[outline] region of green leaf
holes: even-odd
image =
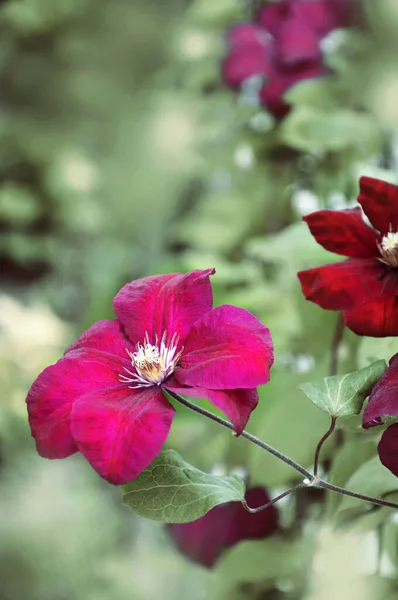
[[[370,115],[341,108],[334,110],[327,111],[304,105],[300,105],[285,118],[281,131],[283,141],[291,147],[305,152],[340,151],[347,149],[356,149],[360,154],[378,149],[380,142],[380,132],[376,122]]]
[[[283,96],[289,104],[298,105],[304,105],[320,109],[331,108],[335,108],[336,104],[336,95],[340,91],[338,81],[335,76],[326,76],[318,78],[307,79],[297,83],[290,88]]]
[[[349,479],[344,487],[352,491],[380,499],[384,494],[389,494],[386,499],[390,501],[397,501],[396,494],[392,493],[398,491],[398,479],[386,468],[381,463],[377,455],[359,467]],[[395,510],[391,508],[383,508],[376,511],[371,511],[372,505],[359,499],[347,496],[344,496],[339,506],[337,514],[338,521],[344,524],[351,521],[355,524],[355,517],[362,517],[362,527],[374,527],[385,519],[388,514]]]
[[[141,516],[151,519],[169,523],[183,523],[196,520],[203,516],[214,507],[220,504],[233,501],[240,501],[244,500],[245,486],[243,480],[236,476],[229,476],[221,477],[208,474],[203,472],[184,461],[178,453],[173,450],[165,450],[138,477],[122,487],[123,493],[123,503]]]
[[[362,406],[365,399],[369,394],[375,384],[387,368],[384,359],[373,363],[369,366],[354,372],[343,375],[331,376],[317,381],[301,384],[299,387],[312,402],[320,409],[335,417],[346,417],[357,415],[361,412]]]

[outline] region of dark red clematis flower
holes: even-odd
[[[389,366],[374,386],[369,396],[369,401],[365,409],[363,416],[363,427],[368,428],[377,425],[383,424],[382,417],[391,417],[398,416],[398,352],[389,360]]]
[[[356,0],[283,0],[264,5],[258,13],[254,23],[246,23],[235,26],[227,34],[230,50],[222,66],[223,77],[227,84],[238,89],[246,79],[256,75],[264,76],[265,82],[259,93],[260,100],[275,117],[282,117],[289,111],[289,107],[283,98],[283,93],[300,80],[316,77],[327,72],[322,59],[321,40],[330,32],[336,28],[346,26],[353,22],[352,8]]]
[[[394,475],[398,477],[398,423],[395,423],[387,428],[384,432],[378,445],[378,451],[380,460],[384,466],[390,470]]]
[[[245,510],[240,502],[230,502],[215,507],[200,519],[189,523],[181,524],[170,524],[166,526],[169,533],[175,542],[177,547],[181,553],[191,560],[209,568],[213,567],[225,549],[232,546],[241,541],[252,539],[263,539],[272,535],[278,528],[278,510],[275,505],[271,506],[264,510],[253,514]],[[249,506],[260,506],[269,502],[270,498],[266,490],[260,487],[254,487],[246,491],[245,498]]]
[[[152,276],[134,281],[123,287],[113,301],[117,320],[105,320],[95,323],[68,348],[62,359],[42,372],[31,387],[27,399],[30,426],[39,454],[48,458],[63,458],[80,451],[96,471],[105,479],[114,484],[123,484],[139,475],[159,453],[168,435],[175,412],[162,390],[170,390],[190,396],[206,398],[230,418],[238,435],[243,430],[252,411],[259,401],[256,387],[269,381],[269,370],[273,362],[273,347],[269,330],[247,310],[228,305],[212,308],[212,292],[209,277],[215,269],[187,273]]]
[[[398,336],[398,186],[368,177],[362,177],[360,181],[360,192],[358,200],[373,227],[366,224],[359,208],[338,211],[322,210],[312,213],[304,218],[317,242],[327,250],[349,257],[348,260],[321,267],[299,272],[298,274],[305,297],[325,309],[342,310],[345,323],[356,334],[377,337]]]
[[[383,424],[383,417],[394,417],[398,416],[398,353],[391,358],[387,369],[373,388],[370,394],[368,403],[365,409],[363,417],[363,427],[367,428]],[[384,431],[378,446],[378,451],[381,462],[385,466],[398,477],[398,423],[390,426]]]

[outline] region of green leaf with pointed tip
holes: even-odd
[[[357,415],[361,412],[364,400],[369,394],[375,384],[387,368],[384,359],[373,363],[369,366],[354,372],[343,375],[339,375],[327,377],[321,380],[301,384],[299,387],[312,402],[320,409],[335,417],[346,417]]]
[[[244,500],[245,486],[243,480],[237,476],[214,476],[199,470],[183,460],[179,454],[173,450],[165,450],[136,478],[122,487],[123,503],[141,516],[154,520],[170,523],[184,523],[196,520],[203,516],[214,507],[220,504],[233,501],[240,501]]]

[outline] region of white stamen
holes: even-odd
[[[382,237],[381,243],[378,243],[379,250],[382,256],[383,262],[387,263],[390,266],[394,267],[398,267],[398,232],[391,231]]]
[[[181,356],[183,349],[177,350],[179,339],[175,333],[169,342],[167,340],[167,335],[164,331],[159,345],[158,337],[155,338],[155,344],[151,344],[147,332],[145,335],[143,344],[137,343],[135,352],[125,349],[131,360],[133,371],[123,367],[128,375],[120,374],[118,379],[124,383],[135,384],[127,386],[133,389],[141,387],[150,387],[155,385],[159,386],[168,377],[174,372],[178,361]]]

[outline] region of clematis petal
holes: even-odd
[[[212,310],[194,324],[184,343],[184,351],[175,374],[177,380],[184,385],[216,390],[227,390],[239,388],[252,388],[265,383],[269,380],[269,370],[273,363],[273,347],[270,332],[255,316],[243,309],[228,305],[223,305]]]
[[[195,562],[209,568],[213,567],[225,549],[243,540],[254,539],[263,539],[271,535],[278,528],[278,510],[276,506],[272,506],[255,514],[250,513],[238,502],[229,502],[214,508],[203,517],[191,523],[177,524],[167,524],[167,531],[175,542],[180,552]],[[257,487],[246,490],[245,498],[249,506],[256,507],[263,505],[271,500],[265,488]]]
[[[281,28],[286,21],[292,17],[292,7],[293,3],[289,0],[281,0],[281,1],[265,5],[261,7],[257,14],[256,21],[260,26],[264,28],[275,37],[278,36]]]
[[[273,70],[270,72],[266,82],[261,89],[259,97],[262,104],[277,118],[281,118],[289,112],[291,106],[284,100],[284,93],[295,84],[302,80],[316,77],[325,74],[326,70],[320,60],[306,65],[301,65],[295,68],[289,69],[284,69],[280,66],[274,65]]]
[[[110,365],[103,361],[89,361],[73,358],[65,358],[48,367],[40,374],[33,384],[26,399],[32,436],[35,438],[37,450],[41,456],[52,459],[57,458],[64,458],[78,451],[72,436],[70,426],[70,417],[73,404],[76,400],[85,394],[104,388],[119,386],[118,375]]]
[[[114,299],[114,306],[116,314],[121,322],[128,337],[133,343],[142,342],[147,332],[150,342],[155,343],[156,335],[160,340],[165,330],[170,338],[173,334],[177,334],[182,342],[193,324],[197,320],[212,308],[212,291],[209,276],[214,273],[215,269],[196,270],[186,274],[174,274],[151,276],[136,280],[124,286]]]
[[[310,2],[293,2],[293,18],[298,21],[305,21],[318,35],[319,40],[329,32],[338,27],[342,26],[343,22],[340,18],[340,11],[338,7],[333,7],[331,0],[314,0]],[[347,0],[342,0],[346,3],[347,3]]]
[[[226,35],[227,40],[233,48],[252,46],[251,47],[261,46],[271,38],[264,29],[252,23],[241,23],[229,29]]]
[[[87,354],[89,357],[92,350],[91,355],[96,355],[97,352],[109,354],[113,355],[122,359],[127,359],[126,347],[132,351],[136,350],[135,349],[125,334],[119,320],[114,320],[101,320],[95,323],[78,338],[75,342],[71,344],[65,352],[64,356],[77,356]]]
[[[358,197],[358,201],[361,205],[365,213],[374,227],[384,235],[390,231],[398,232],[398,186],[376,179],[368,177],[360,177],[360,193]]]
[[[224,61],[222,67],[222,76],[228,85],[235,87],[240,87],[245,80],[255,75],[267,75],[270,68],[270,61],[265,49],[261,46],[248,46],[232,50]]]
[[[363,423],[366,429],[370,426],[382,423],[381,417],[392,416],[398,415],[398,352],[390,359],[388,368],[380,378],[373,388],[370,394],[368,403],[363,414]]]
[[[152,461],[159,453],[168,435],[175,411],[158,386],[145,389],[129,389],[123,388],[93,392],[82,397],[73,404],[71,423],[72,433],[78,448],[98,474],[111,483],[117,485],[123,484],[138,476]]]
[[[286,20],[281,26],[278,37],[276,41],[276,49],[278,60],[284,65],[293,67],[301,65],[309,61],[316,61],[321,58],[320,41],[319,35],[312,27],[310,22],[305,18],[299,16],[298,18]]]
[[[179,385],[175,378],[168,382],[164,387],[174,392],[187,396],[201,399],[205,398],[214,406],[223,412],[229,419],[233,425],[237,435],[240,435],[247,423],[251,413],[257,406],[259,398],[256,388],[250,389],[216,390],[197,388]]]
[[[339,254],[350,257],[370,258],[379,256],[380,254],[377,245],[378,236],[377,232],[366,224],[362,217],[362,212],[360,208],[355,208],[338,211],[330,210],[322,210],[311,213],[303,218],[317,242],[327,250]]]
[[[353,308],[373,298],[380,296],[383,287],[382,278],[385,273],[385,267],[381,262],[371,259],[351,258],[346,261],[308,270],[297,272],[302,288],[305,297],[325,309],[340,310]]]
[[[346,326],[358,335],[377,337],[381,337],[398,336],[398,296],[394,297],[383,296],[380,298],[371,300],[357,307],[350,310],[345,310],[343,314]]]
[[[378,451],[380,460],[385,467],[389,469],[392,473],[398,477],[398,423],[389,426],[384,432],[378,445]]]

